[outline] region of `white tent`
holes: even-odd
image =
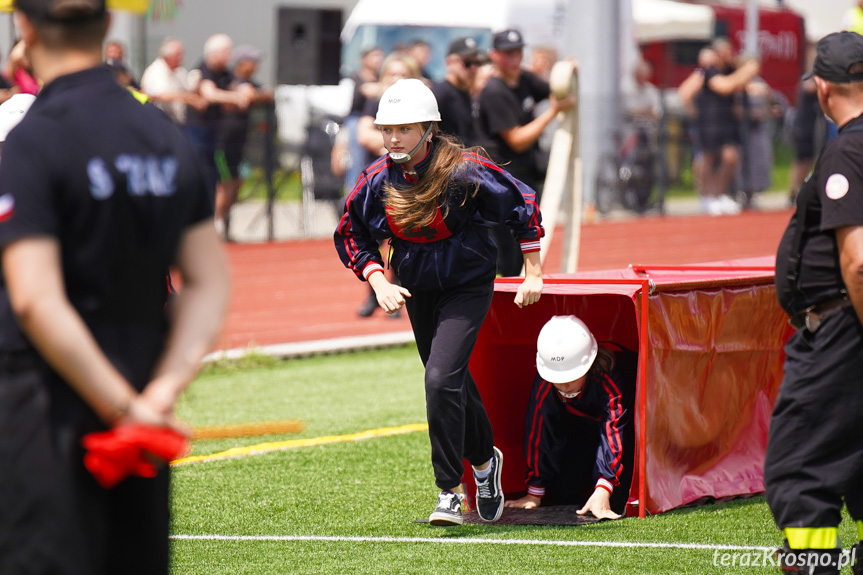
[[[713,37],[714,29],[714,12],[709,6],[676,2],[672,0],[632,0],[632,5],[635,36],[639,43],[659,41],[670,39],[709,40]]]

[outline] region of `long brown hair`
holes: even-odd
[[[439,207],[442,211],[443,218],[447,216],[449,207],[445,197],[450,188],[461,181],[467,183],[467,170],[472,169],[463,159],[464,153],[474,153],[488,159],[488,153],[481,147],[464,148],[456,138],[439,132],[436,124],[432,128],[433,149],[429,167],[420,180],[414,184],[406,186],[396,186],[389,182],[384,185],[384,202],[390,218],[401,229],[412,230],[429,226],[435,218]],[[460,205],[465,205],[469,199],[475,196],[479,188],[479,184],[474,184],[467,191]],[[428,123],[422,123],[423,133],[428,127]]]
[[[598,378],[604,373],[609,373],[613,368],[615,363],[614,354],[607,349],[600,346],[597,351],[597,356],[590,368],[588,374],[590,378]]]

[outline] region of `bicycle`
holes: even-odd
[[[596,207],[599,213],[607,214],[617,207],[640,214],[647,212],[651,208],[656,207],[660,214],[664,213],[665,186],[662,182],[660,165],[661,161],[652,144],[644,127],[633,129],[625,139],[621,130],[613,133],[614,151],[603,154],[598,162],[595,189]]]

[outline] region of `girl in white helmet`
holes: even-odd
[[[554,316],[546,323],[538,336],[536,361],[537,371],[526,414],[524,435],[527,493],[524,497],[506,502],[507,507],[532,509],[543,504],[577,504],[579,515],[591,514],[598,519],[618,519],[625,511],[633,475],[634,447],[634,427],[633,423],[637,354],[609,342],[599,344],[585,323],[574,316]]]
[[[520,242],[525,256],[525,278],[514,299],[519,308],[539,301],[542,290],[539,242],[544,233],[534,191],[491,162],[481,148],[464,149],[457,141],[437,131],[440,115],[433,93],[421,80],[401,79],[383,93],[376,117],[388,153],[369,165],[346,200],[345,212],[333,237],[342,262],[373,287],[379,305],[389,314],[406,306],[425,373],[426,400],[435,480],[441,491],[429,522],[434,525],[457,525],[463,522],[460,487],[464,458],[472,464],[477,487],[477,512],[484,521],[496,521],[505,505],[500,483],[502,454],[494,445],[491,426],[475,383],[468,370],[469,359],[492,298],[497,250],[488,230],[491,222],[505,223]],[[388,264],[395,270],[400,286],[387,281],[377,241],[390,240],[391,250]]]

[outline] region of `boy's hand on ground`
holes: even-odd
[[[576,514],[583,515],[589,512],[599,519],[619,519],[621,515],[614,513],[610,507],[610,498],[611,494],[605,489],[601,487],[597,487],[592,495],[581,509]]]
[[[541,499],[535,496],[529,494],[517,500],[506,500],[503,506],[509,508],[532,509],[539,507]]]

